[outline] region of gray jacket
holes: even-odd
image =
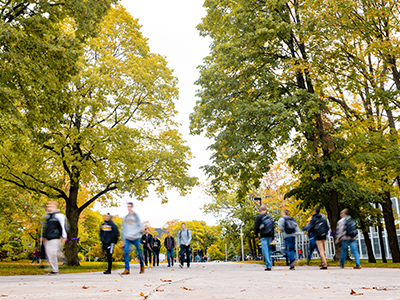
[[[190,244],[192,237],[191,233],[189,229],[185,228],[184,230],[180,230],[178,234],[178,245],[181,245]]]
[[[353,238],[349,236],[346,235],[346,222],[349,217],[350,219],[350,216],[345,216],[347,217],[342,218],[338,221],[337,226],[338,233],[337,238],[339,241],[348,240],[356,240],[357,238],[357,236],[356,236]]]
[[[285,233],[284,227],[285,221],[285,217],[283,216],[278,220],[278,224],[279,228],[283,234],[283,238],[290,237],[295,237],[296,234],[301,232],[296,222],[295,233],[289,234]]]
[[[134,214],[128,214],[128,215],[124,217],[122,225],[122,239],[134,240],[138,239],[142,236],[143,228],[140,218],[137,213],[132,213]]]

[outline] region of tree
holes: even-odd
[[[63,94],[68,100],[68,106],[57,119],[52,119],[51,124],[44,122],[32,126],[26,121],[20,130],[13,130],[13,143],[3,140],[0,161],[2,166],[0,178],[21,188],[45,195],[49,198],[59,198],[66,202],[66,213],[70,226],[68,234],[69,239],[78,237],[78,222],[80,214],[96,200],[105,201],[113,196],[127,193],[141,200],[147,197],[149,186],[155,186],[155,191],[166,201],[165,190],[171,188],[177,188],[183,195],[196,183],[196,179],[187,175],[188,161],[191,157],[189,149],[184,143],[177,129],[178,125],[174,118],[176,114],[173,101],[177,96],[176,80],[163,57],[150,52],[145,39],[140,32],[138,21],[132,18],[122,6],[111,9],[100,26],[101,30],[96,38],[87,39],[84,54],[81,58],[79,72],[69,83]],[[66,254],[69,264],[78,266],[77,245],[76,240],[71,240],[66,243]],[[88,187],[90,195],[82,205],[78,206],[78,196],[83,186]],[[42,118],[46,119],[53,112],[44,110]],[[66,32],[74,29],[67,27]]]
[[[323,170],[323,166],[329,165],[334,147],[332,140],[332,122],[329,118],[328,103],[321,95],[323,93],[316,84],[312,70],[313,57],[310,55],[301,17],[302,7],[300,1],[248,1],[238,0],[221,3],[215,0],[205,1],[207,14],[199,28],[201,35],[212,37],[211,54],[204,59],[204,65],[200,67],[200,77],[197,82],[201,87],[199,92],[200,100],[191,116],[191,133],[196,134],[203,132],[216,141],[210,147],[214,152],[212,158],[213,164],[204,168],[212,180],[212,186],[216,194],[228,187],[231,179],[239,183],[237,197],[243,199],[249,191],[258,189],[261,180],[266,174],[275,160],[279,147],[292,144],[296,148],[300,148],[307,156],[307,162],[313,161],[322,165],[318,170]],[[339,201],[335,185],[331,184],[330,189],[324,191],[327,199],[324,203],[333,231],[339,219]],[[335,180],[334,174],[321,173],[319,179],[330,183]]]
[[[224,260],[224,255],[217,246],[218,245],[211,245],[208,249],[208,253],[210,256],[210,260]]]

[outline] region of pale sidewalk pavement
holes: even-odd
[[[110,275],[104,275],[100,272],[90,273],[62,274],[55,276],[42,275],[24,276],[0,276],[0,299],[102,299],[187,299],[191,300],[200,299],[345,299],[359,298],[364,299],[400,299],[400,269],[368,269],[354,270],[350,268],[341,269],[337,267],[331,267],[327,270],[321,270],[317,267],[298,267],[292,272],[286,267],[274,267],[271,272],[264,271],[264,266],[253,264],[223,263],[193,263],[190,268],[180,269],[178,265],[168,269],[165,264],[152,268],[147,269],[145,274],[139,275],[139,265],[131,265],[131,274],[123,277],[119,274],[123,270],[115,271]],[[349,295],[351,290],[363,293],[362,296]],[[379,289],[363,289],[363,287],[376,287]],[[82,286],[89,287],[83,290]]]

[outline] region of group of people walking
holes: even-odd
[[[309,251],[307,259],[307,264],[309,264],[313,253],[316,248],[321,258],[321,262],[320,269],[325,271],[328,267],[325,252],[325,244],[330,228],[328,221],[320,214],[320,207],[316,206],[314,210],[314,213],[306,226],[302,230],[308,232],[310,240],[309,245]],[[343,269],[347,255],[349,246],[354,255],[356,264],[355,269],[361,269],[359,256],[356,239],[357,235],[357,230],[354,222],[349,215],[348,210],[344,209],[340,215],[341,219],[338,221],[337,228],[338,229],[336,243],[341,243],[341,254],[340,265]],[[255,233],[260,235],[261,246],[266,265],[266,271],[271,271],[271,244],[274,238],[274,221],[272,217],[266,214],[267,210],[264,204],[260,206],[260,212],[255,221]],[[295,270],[295,252],[296,234],[302,233],[293,217],[289,216],[289,211],[286,209],[282,211],[282,216],[278,221],[278,226],[283,235],[286,257],[290,265],[290,270]]]
[[[140,269],[139,273],[144,273],[146,267],[159,266],[159,257],[161,246],[161,242],[156,233],[152,235],[147,227],[143,230],[143,226],[139,215],[133,211],[133,202],[127,204],[128,213],[123,219],[121,229],[123,245],[125,269],[121,275],[126,275],[130,274],[130,265],[132,246],[134,246],[140,263]],[[65,228],[65,216],[58,211],[58,202],[49,202],[46,206],[47,215],[44,235],[42,239],[43,240],[47,259],[52,267],[52,271],[48,275],[53,275],[58,274],[58,261],[57,256],[62,242],[66,241],[67,235]],[[111,214],[106,214],[103,222],[100,227],[100,240],[102,243],[102,250],[105,252],[108,263],[108,267],[104,274],[111,274],[114,248],[120,237],[120,232],[118,226],[113,222]],[[180,267],[183,268],[184,262],[187,261],[187,267],[190,267],[190,254],[189,250],[192,237],[190,230],[186,228],[186,224],[182,222],[181,229],[178,234],[178,244],[180,247]],[[168,267],[174,266],[174,259],[175,239],[169,231],[163,242],[167,252]]]

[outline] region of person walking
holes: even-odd
[[[260,235],[260,239],[262,250],[266,265],[265,271],[271,271],[271,249],[270,245],[274,238],[274,220],[270,216],[266,214],[267,210],[266,205],[262,204],[259,209],[260,213],[257,217],[255,221],[255,225],[254,229],[256,236]]]
[[[181,227],[181,229],[178,234],[178,245],[180,245],[180,267],[183,268],[184,263],[185,259],[185,255],[186,253],[187,265],[188,269],[190,266],[190,244],[192,237],[190,230],[186,228],[186,224],[182,222]]]
[[[106,251],[106,256],[108,263],[108,269],[102,273],[105,274],[111,274],[112,264],[112,256],[115,244],[118,242],[119,235],[119,231],[117,225],[112,221],[112,217],[109,213],[105,215],[104,216],[104,222],[101,224],[100,229],[100,240],[102,243],[102,249],[105,253]]]
[[[141,242],[143,245],[144,257],[145,265],[146,269],[149,265],[151,268],[152,264],[152,254],[153,236],[149,233],[149,229],[147,226],[145,229],[145,233],[142,235]]]
[[[157,234],[155,234],[153,240],[152,246],[153,252],[153,266],[156,266],[156,262],[158,267],[159,265],[159,257],[161,246],[161,241],[158,239]]]
[[[314,213],[311,220],[309,225],[306,226],[308,231],[313,233],[311,234],[313,234],[316,241],[316,244],[320,254],[322,264],[321,265],[320,269],[322,270],[326,270],[327,268],[327,264],[325,252],[325,244],[326,240],[329,230],[329,225],[327,221],[320,213],[320,207],[316,206],[314,210]]]
[[[167,251],[167,255],[168,265],[167,267],[170,267],[174,265],[174,255],[175,241],[174,236],[173,238],[168,230],[167,235],[167,236],[164,240],[164,245]]]
[[[345,261],[347,254],[348,248],[349,246],[355,258],[356,263],[356,267],[353,269],[361,269],[359,254],[357,247],[357,237],[358,233],[357,231],[355,222],[351,218],[347,209],[342,210],[340,215],[341,219],[337,222],[338,234],[337,239],[335,243],[341,242],[341,253],[340,264],[341,268],[344,268]]]
[[[37,248],[36,246],[33,253],[33,258],[31,263],[29,264],[33,264],[36,260],[38,265],[39,263],[40,265],[39,252]]]
[[[308,232],[309,240],[309,247],[306,265],[309,265],[311,259],[314,251],[316,248],[318,255],[320,255],[316,242],[314,233],[309,230],[311,222],[312,217],[310,217],[306,226],[304,227],[303,227],[302,231],[306,231]]]
[[[295,268],[294,264],[295,260],[295,234],[301,232],[296,222],[293,218],[289,216],[289,211],[286,209],[281,212],[282,217],[278,221],[278,225],[280,230],[282,231],[285,245],[285,250],[287,259],[290,265],[290,270],[294,270]]]
[[[140,262],[140,274],[144,273],[144,267],[143,256],[140,245],[140,239],[143,229],[143,228],[139,215],[133,211],[133,203],[129,202],[127,205],[128,211],[128,215],[124,217],[122,225],[122,238],[124,242],[123,251],[124,249],[124,254],[125,270],[120,274],[125,275],[130,274],[130,265],[131,255],[130,257],[131,249],[131,245],[135,245],[136,253]]]
[[[203,256],[204,256],[203,251],[200,246],[197,251],[197,253],[199,258],[199,262],[202,262],[203,260]]]
[[[61,245],[60,241],[65,242],[67,238],[67,234],[65,228],[65,217],[58,209],[58,203],[54,201],[47,202],[46,208],[47,214],[45,218],[47,219],[45,227],[44,234],[42,241],[44,241],[45,251],[47,259],[51,266],[53,270],[48,275],[57,275],[59,270],[58,265],[58,259],[57,257],[60,250]]]

